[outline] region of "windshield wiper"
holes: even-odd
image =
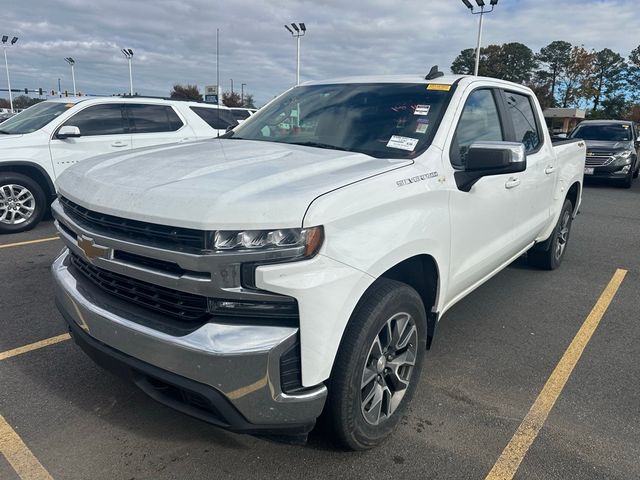
[[[284,143],[296,145],[313,147],[326,149],[330,149],[342,151],[352,151],[352,150],[334,145],[311,141],[304,142],[281,142]]]

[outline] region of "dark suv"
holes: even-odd
[[[585,169],[585,178],[602,178],[614,180],[627,188],[631,187],[633,179],[638,177],[640,162],[638,158],[638,150],[640,146],[640,140],[638,136],[638,127],[634,122],[628,121],[604,120],[589,120],[581,122],[571,134],[570,137],[584,139],[587,146]]]

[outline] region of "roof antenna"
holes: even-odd
[[[434,65],[429,72],[425,78],[427,80],[431,80],[444,76],[444,73],[440,72],[437,65]]]

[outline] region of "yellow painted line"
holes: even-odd
[[[34,244],[52,241],[55,240],[59,240],[59,236],[54,236],[56,237],[51,237],[39,239],[20,242],[5,244],[0,244],[0,249],[15,247]]]
[[[567,349],[524,419],[505,448],[485,480],[511,480],[514,476],[528,450],[536,438],[578,361],[609,306],[625,277],[627,271],[619,268],[613,276]]]
[[[20,478],[22,480],[54,480],[51,476],[26,445],[19,436],[7,422],[1,414],[0,417],[0,452],[4,456]]]
[[[39,341],[20,347],[10,350],[4,352],[0,352],[0,361],[22,354],[45,347],[65,341],[71,339],[70,334],[67,333]]]

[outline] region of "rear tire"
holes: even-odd
[[[22,232],[32,229],[40,222],[48,207],[45,193],[39,184],[30,177],[17,173],[0,173],[0,234]]]
[[[353,450],[364,450],[379,445],[392,433],[410,402],[419,379],[426,347],[427,325],[425,309],[420,296],[414,289],[403,283],[387,279],[379,279],[365,294],[356,308],[344,333],[342,342],[336,358],[329,384],[329,394],[326,407],[326,416],[335,437],[343,447]]]
[[[529,264],[537,268],[548,270],[553,270],[559,267],[564,257],[570,234],[572,222],[573,206],[570,200],[566,199],[563,205],[558,222],[549,240],[543,243],[548,243],[547,247],[543,249],[535,246],[527,253],[527,259]]]

